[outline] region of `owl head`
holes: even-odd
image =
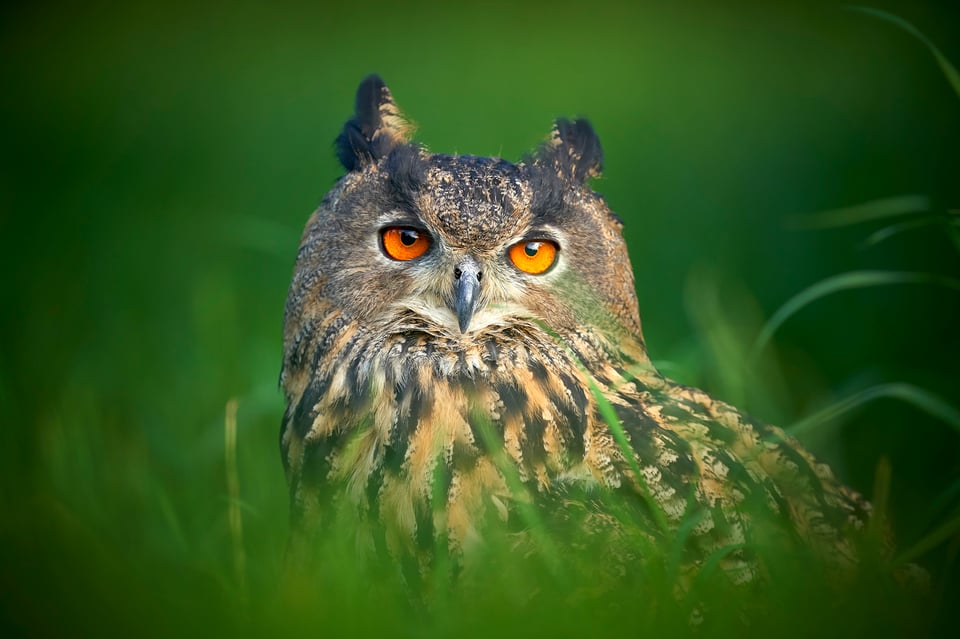
[[[483,339],[483,334],[518,321],[534,321],[560,334],[592,328],[602,335],[632,335],[640,340],[640,325],[631,267],[621,234],[622,224],[587,182],[601,172],[602,150],[597,134],[586,120],[557,119],[549,139],[517,164],[498,158],[432,153],[411,140],[412,127],[399,111],[386,84],[374,74],[359,84],[354,115],[336,140],[336,153],[347,172],[327,195],[306,226],[286,312],[301,319],[330,313],[334,309],[351,320],[377,331],[424,331],[454,342]]]

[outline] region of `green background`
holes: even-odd
[[[340,173],[331,144],[351,112],[356,85],[367,72],[379,72],[431,151],[517,158],[544,139],[555,116],[589,116],[604,143],[606,171],[593,185],[625,221],[647,344],[664,371],[785,426],[847,395],[882,382],[905,382],[960,404],[960,291],[934,285],[900,285],[849,291],[816,301],[785,323],[757,367],[743,367],[743,355],[764,320],[793,295],[824,277],[861,268],[960,275],[960,255],[944,224],[929,224],[868,247],[863,240],[890,220],[834,229],[796,230],[787,221],[792,217],[894,196],[922,195],[935,216],[960,207],[960,101],[925,45],[895,25],[830,3],[647,3],[632,8],[598,0],[590,3],[432,5],[367,2],[314,5],[73,3],[6,5],[0,15],[0,336],[0,624],[41,634],[100,632],[105,612],[119,628],[168,629],[180,615],[229,608],[235,591],[224,462],[224,406],[239,399],[239,472],[248,578],[254,592],[270,590],[284,552],[287,500],[277,444],[282,402],[277,386],[282,309],[300,233],[308,215]],[[878,459],[891,459],[894,528],[905,545],[920,538],[957,506],[960,439],[948,425],[907,402],[881,398],[820,428],[808,442],[851,485],[870,496]],[[955,3],[899,2],[877,4],[914,24],[954,62],[960,61],[960,11]],[[938,578],[953,559],[943,544],[923,559]]]

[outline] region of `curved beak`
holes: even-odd
[[[466,332],[475,310],[480,291],[480,281],[482,273],[478,264],[473,258],[465,258],[457,267],[454,272],[455,283],[454,288],[454,310],[457,316],[459,326],[461,333]]]

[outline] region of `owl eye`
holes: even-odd
[[[555,264],[558,248],[555,242],[547,240],[533,240],[520,242],[510,247],[508,253],[511,260],[516,267],[526,273],[537,275],[545,273]]]
[[[425,254],[431,245],[429,234],[411,227],[389,227],[381,231],[381,244],[383,252],[392,259],[400,261],[408,261],[419,257]]]

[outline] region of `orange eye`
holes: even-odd
[[[424,255],[429,248],[431,243],[429,237],[425,232],[409,227],[388,227],[381,232],[381,243],[384,253],[392,259],[400,261],[408,261]]]
[[[509,248],[509,256],[514,265],[523,272],[536,275],[542,274],[548,271],[555,263],[558,247],[554,242],[546,240],[523,241]]]

